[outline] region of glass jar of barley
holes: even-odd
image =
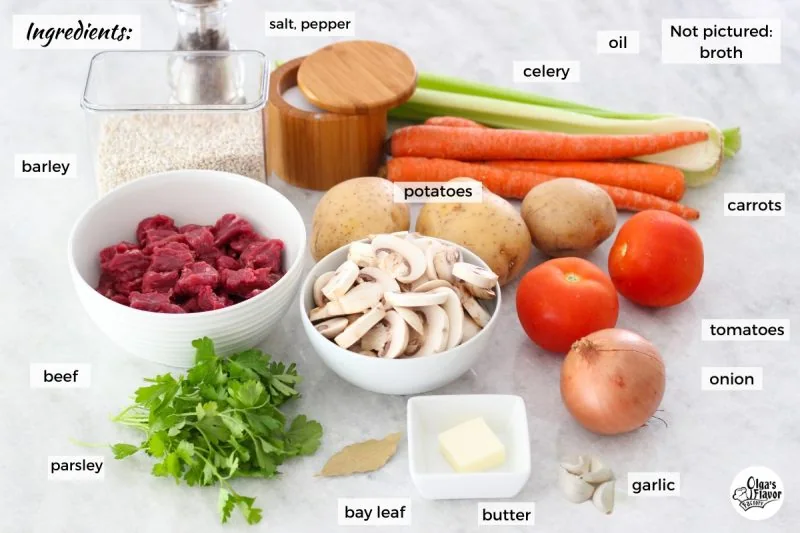
[[[267,67],[264,55],[255,51],[113,51],[99,53],[92,59],[82,101],[88,120],[90,145],[94,158],[95,177],[101,195],[120,185],[147,174],[180,169],[212,169],[244,175],[263,182],[266,180],[262,115],[267,93]]]

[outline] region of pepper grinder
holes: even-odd
[[[181,104],[230,104],[235,103],[242,98],[241,66],[225,52],[233,49],[229,39],[225,21],[228,7],[232,0],[171,0],[171,5],[175,11],[178,25],[178,36],[174,50],[187,54],[177,54],[170,64],[171,82],[173,93],[173,100]]]

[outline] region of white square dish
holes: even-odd
[[[411,397],[407,404],[407,426],[409,446],[409,465],[411,477],[421,496],[428,499],[485,499],[514,497],[524,487],[530,476],[530,449],[526,409],[523,398],[512,395],[479,395],[444,395]],[[439,449],[438,437],[440,433],[475,417],[482,417],[504,445],[506,450],[506,462],[501,466],[484,472],[474,473],[461,473],[454,471]]]

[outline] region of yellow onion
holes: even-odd
[[[611,328],[595,332],[575,342],[563,362],[561,374],[561,390],[562,398],[571,415],[588,430],[605,435],[614,435],[631,431],[644,425],[657,409],[662,399],[665,387],[665,370],[663,361],[655,346],[637,334],[623,329]]]

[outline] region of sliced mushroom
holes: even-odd
[[[462,328],[462,343],[467,341],[479,333],[481,329],[468,314],[464,313],[463,315]]]
[[[464,311],[459,298],[455,291],[451,288],[437,288],[432,291],[438,293],[445,294],[447,299],[443,307],[448,316],[449,332],[446,347],[448,350],[458,345],[462,342],[463,334],[463,323]]]
[[[483,299],[487,300],[495,297],[495,292],[490,289],[485,289],[469,283],[463,283],[463,286],[466,291],[476,298]]]
[[[389,327],[382,322],[379,322],[363,335],[361,339],[360,344],[363,349],[370,350],[377,352],[383,348],[390,336]]]
[[[404,355],[411,356],[416,355],[422,345],[424,339],[423,334],[411,329],[409,332],[409,340]]]
[[[359,273],[359,268],[357,264],[348,260],[337,268],[334,275],[321,289],[322,293],[330,300],[336,300],[345,294],[354,284]]]
[[[379,356],[392,359],[399,357],[404,353],[407,347],[409,339],[409,329],[405,322],[396,311],[388,311],[386,315],[384,322],[388,323],[388,329],[389,335],[387,340],[378,352]]]
[[[343,296],[337,300],[331,301],[324,306],[315,308],[310,311],[309,317],[312,322],[343,315],[349,315],[355,313],[360,313],[379,304],[383,293],[382,286],[376,282],[367,282],[354,287]]]
[[[314,308],[309,311],[309,318],[312,322],[316,322],[339,316],[346,314],[341,308],[338,302],[329,302],[324,305]]]
[[[425,275],[432,280],[439,279],[435,268],[434,261],[434,257],[439,251],[444,249],[443,245],[437,242],[431,244],[425,249],[426,267]]]
[[[396,280],[393,277],[383,270],[374,266],[368,266],[361,269],[359,274],[358,279],[365,281],[374,281],[379,283],[383,288],[384,292],[400,292],[400,287]]]
[[[382,307],[378,306],[373,308],[359,318],[351,324],[347,326],[344,331],[335,337],[334,341],[342,348],[348,348],[358,341],[362,337],[374,326],[383,319],[386,313]]]
[[[375,250],[386,250],[394,254],[398,254],[408,266],[408,272],[395,277],[398,281],[404,283],[409,283],[417,279],[424,273],[426,265],[425,260],[425,255],[419,247],[405,239],[392,235],[383,234],[375,237],[372,241],[372,245]]]
[[[346,317],[336,317],[317,324],[315,327],[321,334],[327,338],[333,338],[343,331],[348,326],[349,322]]]
[[[490,289],[494,288],[498,280],[498,276],[490,270],[479,266],[463,262],[458,262],[453,265],[452,271],[452,275],[457,278],[473,285],[486,289]]]
[[[410,308],[402,307],[398,307],[394,309],[405,321],[413,330],[420,334],[420,335],[424,333],[424,325],[422,319],[417,312]]]
[[[460,282],[453,287],[458,295],[462,305],[466,311],[478,326],[482,328],[486,326],[491,318],[491,316],[473,296],[469,294]]]
[[[351,244],[348,251],[347,259],[353,262],[360,267],[373,267],[377,265],[377,258],[375,250],[371,244],[366,242],[356,241]]]
[[[438,279],[434,279],[425,282],[416,287],[413,291],[416,292],[427,292],[439,288],[452,288],[452,285],[448,281]]]
[[[421,311],[425,317],[425,332],[423,338],[422,345],[414,356],[422,356],[445,351],[449,337],[449,323],[448,316],[444,309],[438,305],[431,305],[422,308]]]
[[[427,237],[417,233],[412,234],[408,236],[415,235],[417,236],[414,238],[406,238],[410,241],[424,252],[432,245],[439,242],[429,237]]]
[[[338,300],[339,304],[344,311],[343,315],[363,312],[370,308],[379,304],[383,293],[383,288],[378,282],[367,282],[354,287]]]
[[[409,291],[416,291],[418,287],[432,280],[427,275],[427,273],[425,273],[414,281],[408,285]]]
[[[459,249],[453,246],[442,246],[437,251],[433,257],[433,263],[435,272],[437,278],[445,280],[452,283],[454,281],[452,271],[455,264],[460,261],[461,257]]]
[[[429,292],[418,292],[398,293],[386,292],[383,296],[389,306],[398,307],[421,307],[444,304],[447,299],[447,295],[441,293]]]
[[[322,287],[326,285],[335,274],[334,270],[321,274],[315,281],[313,287],[313,298],[316,306],[319,307],[325,305],[328,300],[322,292]]]
[[[382,250],[377,252],[377,267],[390,275],[396,279],[407,275],[409,271],[409,266],[400,254],[384,250]]]

